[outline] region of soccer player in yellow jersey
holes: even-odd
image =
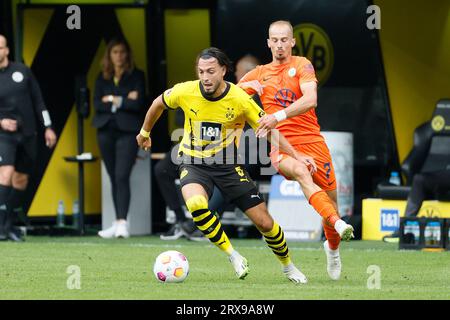
[[[196,66],[199,80],[180,83],[169,89],[154,100],[147,113],[140,133],[136,137],[139,146],[145,150],[149,149],[151,145],[150,132],[165,108],[174,109],[181,107],[185,114],[184,135],[179,147],[178,156],[181,163],[179,171],[183,197],[196,225],[212,243],[228,255],[238,278],[243,279],[249,272],[247,260],[235,250],[217,218],[208,208],[208,200],[212,193],[215,184],[224,195],[245,213],[263,235],[267,243],[283,266],[283,271],[287,278],[295,283],[306,283],[307,279],[301,271],[297,269],[291,261],[282,229],[271,217],[264,202],[255,185],[244,168],[236,164],[236,149],[242,129],[247,121],[256,130],[258,126],[258,121],[264,113],[249,95],[238,87],[224,80],[225,73],[230,70],[231,63],[226,55],[218,48],[209,48],[202,51],[198,57]],[[284,137],[278,135],[278,131],[274,130],[268,137],[271,142],[300,161],[305,167],[309,166],[312,171],[316,169],[313,159],[296,153]]]

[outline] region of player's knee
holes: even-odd
[[[272,218],[267,211],[266,214],[262,215],[259,216],[261,217],[257,220],[255,222],[256,227],[262,232],[267,232],[271,231],[274,225],[274,222]]]
[[[208,211],[208,202],[205,196],[201,195],[196,195],[186,200],[186,205],[190,213],[194,216],[194,215],[198,215],[204,213]]]

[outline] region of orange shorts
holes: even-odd
[[[317,172],[312,176],[314,183],[324,190],[328,191],[336,189],[336,179],[331,157],[329,150],[325,142],[319,141],[321,142],[317,142],[306,144],[296,145],[292,146],[298,151],[303,154],[313,157],[314,160],[317,167]],[[289,155],[279,150],[272,150],[270,154],[271,162],[275,169],[288,180],[291,180],[279,171],[279,163]]]

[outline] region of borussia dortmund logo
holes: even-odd
[[[232,120],[236,117],[235,116],[234,108],[230,107],[228,107],[227,110],[227,112],[225,116],[226,116],[227,120]]]

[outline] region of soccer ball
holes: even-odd
[[[184,281],[187,276],[189,272],[189,264],[187,258],[181,253],[177,251],[172,250],[166,251],[160,254],[156,259],[153,270],[155,276],[159,281],[164,282],[171,283],[176,282],[180,282]]]

